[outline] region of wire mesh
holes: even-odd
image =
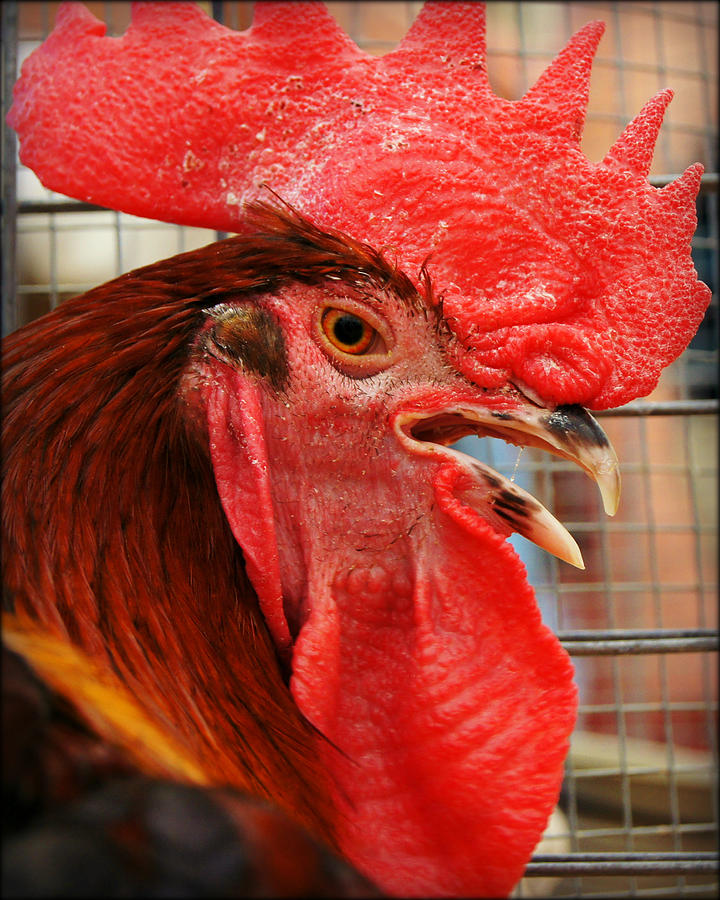
[[[606,520],[592,484],[571,465],[533,450],[518,452],[491,440],[462,447],[518,481],[554,512],[577,538],[586,563],[585,572],[573,570],[518,538],[512,540],[526,565],[544,616],[574,658],[581,704],[553,834],[546,835],[515,894],[519,896],[717,896],[717,799],[717,293],[691,348],[665,372],[651,397],[605,414],[602,423],[621,459],[624,496],[616,518]],[[716,290],[718,259],[717,174],[717,7],[715,3],[616,2],[488,3],[488,67],[495,92],[512,100],[522,95],[576,29],[595,18],[608,25],[595,62],[582,148],[592,161],[600,160],[627,122],[655,92],[669,85],[677,91],[660,135],[650,181],[661,186],[697,159],[705,164],[693,253],[701,278]],[[206,244],[220,235],[201,229],[165,225],[77,203],[43,188],[32,173],[16,163],[14,137],[3,124],[3,333],[34,319],[63,300],[132,268]],[[326,6],[361,48],[374,55],[389,51],[400,40],[423,4],[412,2],[330,2]],[[51,30],[57,3],[3,3],[3,110],[7,111],[17,66]],[[250,24],[252,3],[216,2],[200,4],[231,28],[244,29]],[[122,33],[129,22],[129,2],[88,3],[113,34]]]

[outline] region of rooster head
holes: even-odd
[[[614,512],[620,490],[616,458],[603,432],[583,407],[601,409],[646,394],[693,335],[710,297],[689,258],[699,166],[659,191],[647,183],[654,142],[671,92],[661,92],[637,115],[600,164],[591,163],[579,148],[592,57],[603,30],[598,22],[581,30],[521,101],[496,98],[487,79],[483,4],[428,3],[399,47],[378,60],[359,51],[319,3],[258,3],[251,29],[233,33],[189,3],[137,3],[128,33],[116,40],[81,5],[63,4],[54,34],[26,61],[9,118],[21,137],[21,157],[50,188],[129,213],[239,233],[203,258],[212,273],[223,267],[222,287],[207,290],[177,389],[188,425],[205,442],[219,497],[300,711],[319,733],[318,752],[333,794],[342,851],[386,891],[409,895],[504,895],[518,880],[557,799],[577,700],[569,658],[542,622],[522,565],[505,538],[516,531],[573,565],[583,565],[577,545],[561,524],[521,487],[450,446],[465,434],[489,435],[572,459],[598,481],[608,513]],[[269,189],[283,199],[273,206],[258,201]]]
[[[464,434],[494,435],[519,445],[539,446],[576,462],[599,482],[611,513],[618,499],[619,479],[615,455],[597,423],[579,406],[549,408],[533,402],[511,383],[489,389],[470,381],[456,362],[465,352],[444,318],[428,281],[423,292],[375,251],[345,235],[319,228],[297,214],[256,206],[249,211],[251,224],[267,237],[267,263],[258,253],[254,264],[267,276],[286,253],[288,269],[275,271],[274,287],[243,298],[226,291],[209,309],[183,380],[183,398],[192,410],[201,410],[219,495],[275,641],[291,672],[290,687],[301,711],[326,739],[318,749],[332,780],[341,848],[356,864],[390,892],[506,894],[518,879],[556,799],[576,707],[570,660],[541,620],[524,568],[505,538],[516,531],[572,564],[582,566],[579,549],[565,528],[533,497],[509,479],[449,446]]]

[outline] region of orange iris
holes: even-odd
[[[334,308],[328,308],[323,312],[321,321],[323,332],[333,346],[345,353],[353,355],[361,355],[367,352],[372,345],[377,332],[370,324],[359,317],[342,309]]]

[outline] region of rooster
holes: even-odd
[[[8,338],[3,357],[3,569],[10,678],[15,829],[9,857],[17,891],[41,877],[27,860],[53,822],[81,824],[98,853],[131,857],[136,876],[178,878],[198,859],[208,893],[280,893],[306,861],[296,891],[506,896],[518,881],[556,803],[577,701],[570,660],[540,618],[523,566],[506,539],[514,531],[580,568],[580,549],[565,528],[530,493],[451,445],[463,435],[489,435],[572,459],[598,482],[608,513],[619,497],[618,460],[587,407],[601,409],[645,394],[694,333],[710,298],[689,258],[699,166],[659,192],[646,179],[669,90],[650,100],[599,165],[589,163],[578,149],[590,67],[603,27],[593,22],[577,35],[521,102],[500,101],[486,81],[483,5],[428,3],[398,49],[376,61],[360,53],[319,4],[258,4],[252,29],[231,33],[189,3],[137,4],[126,36],[111,40],[83,6],[62,5],[55,32],[25,65],[9,120],[21,136],[21,155],[49,187],[127,212],[235,231],[234,237],[127,274],[70,301]],[[271,880],[238,887],[242,860],[267,861]],[[219,883],[217,845],[232,835],[232,879]],[[154,857],[142,841],[162,825]],[[186,830],[203,821],[200,851]],[[294,848],[283,863],[278,849],[290,834]]]

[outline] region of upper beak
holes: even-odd
[[[602,428],[584,408],[576,405],[548,409],[524,401],[499,410],[478,405],[461,403],[431,412],[419,411],[403,411],[396,416],[395,426],[398,437],[414,452],[448,454],[472,471],[474,488],[464,492],[463,499],[491,522],[511,528],[560,558],[580,568],[585,568],[579,548],[565,527],[530,494],[486,465],[447,446],[467,434],[496,437],[515,445],[536,447],[577,463],[598,485],[606,514],[615,515],[620,495],[620,476],[617,456]]]
[[[621,490],[620,470],[616,453],[602,428],[586,409],[578,405],[567,405],[550,410],[532,406],[523,407],[500,423],[494,422],[491,431],[484,425],[483,430],[485,434],[492,434],[514,444],[537,447],[576,463],[597,483],[606,513],[612,517],[618,509]]]

